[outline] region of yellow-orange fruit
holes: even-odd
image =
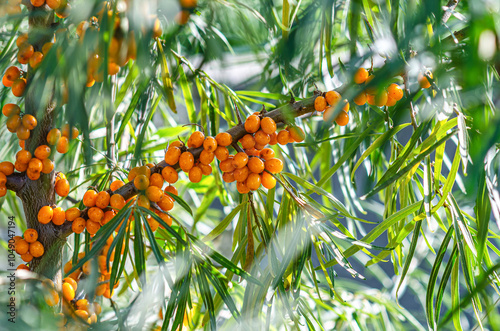
[[[418,76],[418,81],[420,86],[425,89],[429,88],[431,85],[431,84],[426,76],[421,73]],[[433,79],[433,76],[431,72],[426,72],[427,76],[429,76],[429,78]]]
[[[72,223],[72,231],[75,233],[81,233],[85,230],[86,226],[86,220],[80,217],[77,217]]]
[[[64,154],[68,152],[69,148],[69,141],[67,137],[63,136],[58,140],[56,147],[56,149],[59,153]]]
[[[94,190],[87,190],[83,197],[83,204],[87,207],[91,207],[95,206],[97,198],[98,193]]]
[[[18,105],[10,103],[6,104],[2,107],[2,114],[7,117],[9,117],[13,115],[19,115],[20,113],[20,108]]]
[[[191,182],[196,183],[200,182],[202,178],[202,172],[201,168],[197,166],[193,166],[189,171],[189,179]]]
[[[34,53],[34,47],[31,45],[27,43],[24,43],[19,49],[19,51],[17,55],[18,62],[22,64],[28,64],[29,60]]]
[[[104,191],[102,191],[98,193],[96,199],[96,207],[102,209],[106,208],[109,204],[110,200],[110,196],[108,192]]]
[[[253,133],[257,132],[260,128],[261,122],[260,117],[257,115],[250,115],[246,120],[244,125],[245,129],[248,133]]]
[[[276,158],[273,158],[266,161],[265,162],[265,169],[271,173],[274,174],[281,172],[283,169],[283,163],[280,159]]]
[[[248,168],[251,172],[256,173],[260,173],[265,170],[263,169],[265,168],[264,163],[260,158],[256,157],[253,157],[249,159],[248,164]]]
[[[38,232],[34,229],[27,229],[24,233],[24,240],[29,243],[33,243],[33,242],[37,241],[38,237]]]
[[[359,68],[356,72],[353,78],[353,79],[356,84],[360,84],[364,83],[367,79],[369,75],[368,71],[364,68]]]
[[[214,152],[216,149],[218,145],[216,139],[213,137],[210,136],[206,137],[203,143],[203,149],[209,152]]]
[[[71,301],[74,299],[75,295],[75,291],[71,285],[71,284],[68,283],[66,281],[62,286],[63,298],[67,301]]]
[[[240,194],[250,193],[250,189],[246,186],[245,182],[237,182],[237,189]]]
[[[134,182],[134,186],[139,190],[145,190],[149,185],[149,179],[144,175],[139,175],[135,177]]]
[[[164,180],[171,184],[176,182],[178,179],[178,175],[177,171],[174,168],[167,166],[166,167],[162,169],[162,176]]]
[[[19,140],[27,140],[30,136],[30,130],[23,125],[21,125],[17,128],[16,133],[16,134]]]
[[[225,161],[221,161],[219,165],[219,168],[224,172],[229,172],[234,171],[235,167],[232,162],[234,157],[230,156]]]
[[[335,106],[342,98],[340,94],[338,92],[334,91],[329,91],[325,94],[325,98],[328,104],[332,106]]]
[[[264,187],[268,189],[271,189],[275,187],[276,185],[276,180],[272,175],[267,172],[263,172],[261,176],[261,182]]]
[[[12,94],[17,97],[21,97],[25,94],[24,93],[26,86],[26,79],[22,78],[20,78],[13,82],[13,83],[11,87],[12,89]]]
[[[76,207],[74,207],[67,210],[66,209],[65,216],[66,220],[73,222],[76,218],[80,217],[81,213],[81,211]]]
[[[96,234],[99,229],[100,229],[101,225],[100,223],[102,219],[98,222],[90,219],[86,221],[86,229],[88,233],[92,235]],[[86,273],[85,271],[84,269],[84,273]],[[95,208],[94,206],[93,208]],[[90,262],[89,260],[88,262]],[[85,265],[84,266],[85,268]]]
[[[218,146],[215,151],[215,156],[219,161],[223,161],[227,160],[229,156],[229,152],[227,148],[222,146]]]
[[[165,211],[167,211],[171,210],[174,206],[173,198],[171,197],[167,194],[166,193],[158,203],[157,203],[160,208]]]
[[[27,171],[27,176],[30,180],[35,181],[39,179],[41,174],[41,172],[40,171],[36,171],[28,168]]]
[[[317,96],[314,102],[314,107],[316,111],[320,112],[324,111],[327,106],[327,103],[325,97],[321,96]]]
[[[21,239],[16,242],[15,247],[16,253],[20,254],[18,255],[23,255],[27,253],[29,249],[29,245],[30,245],[25,239]]]
[[[261,121],[261,128],[263,132],[269,135],[273,134],[276,131],[277,127],[275,122],[272,118],[268,117],[264,117]]]
[[[267,144],[270,142],[270,136],[262,130],[258,130],[255,134],[255,136],[254,136],[256,144],[255,143],[255,148],[258,149],[260,149],[256,147],[268,145]]]
[[[14,171],[14,166],[11,162],[7,161],[5,161],[0,163],[0,172],[7,176],[11,175]],[[4,182],[3,184],[5,184]]]
[[[163,197],[164,196],[164,192],[159,187],[155,186],[150,186],[146,189],[145,193],[147,198],[151,201],[156,202],[160,201]]]
[[[245,182],[246,186],[251,190],[254,191],[258,189],[260,187],[261,183],[261,177],[259,174],[255,173],[250,173],[248,177]]]
[[[385,105],[386,106],[390,107],[395,105],[397,102],[397,100],[390,97],[389,96]]]
[[[25,262],[28,263],[32,261],[33,257],[30,252],[26,252],[28,253],[21,255],[21,259]]]
[[[196,131],[192,133],[188,140],[187,144],[188,148],[197,148],[203,145],[204,139],[205,141],[205,136],[203,132],[199,131]]]
[[[26,163],[26,164],[31,160],[32,156],[30,152],[26,150],[20,150],[16,155],[16,161],[18,161],[22,163]]]
[[[269,148],[264,148],[260,153],[260,157],[264,159],[264,160],[268,160],[275,157],[275,154],[273,150]]]
[[[199,159],[200,163],[207,165],[208,165],[214,160],[215,156],[216,155],[212,152],[205,150],[203,150],[200,154]]]
[[[232,161],[233,166],[236,168],[241,168],[247,165],[248,161],[248,156],[247,154],[243,152],[238,152],[234,157]]]
[[[37,147],[34,152],[35,157],[39,159],[39,160],[43,160],[49,157],[51,152],[51,150],[49,146],[45,145],[41,145]]]
[[[63,225],[66,219],[65,215],[65,211],[60,207],[57,207],[53,209],[53,212],[52,223],[56,225]]]
[[[399,85],[395,84],[390,84],[388,88],[387,87],[388,97],[393,99],[396,101],[398,101],[402,99],[403,95],[404,94],[402,89]]]
[[[194,158],[192,153],[188,152],[185,152],[181,154],[179,158],[179,165],[181,169],[185,172],[188,172],[194,165]]]
[[[375,105],[379,107],[380,107],[384,106],[387,102],[388,98],[388,94],[387,91],[383,90],[380,90],[375,96]]]
[[[52,9],[54,10],[59,9],[59,8],[61,5],[61,0],[45,0],[46,4]]]
[[[43,255],[44,253],[44,248],[42,244],[38,241],[36,241],[30,244],[29,253],[35,258],[37,258]]]
[[[45,0],[30,0],[31,4],[35,7],[39,7],[45,4]]]
[[[39,66],[43,59],[44,55],[42,52],[37,51],[35,52],[34,52],[32,56],[29,60],[29,65],[34,69],[35,69]]]
[[[123,208],[126,204],[126,202],[124,198],[119,194],[115,194],[111,196],[110,200],[110,204],[112,208],[119,210]]]
[[[61,137],[61,133],[59,129],[55,128],[51,130],[50,130],[48,134],[47,135],[47,140],[48,144],[52,145],[56,145],[59,140]]]
[[[289,142],[290,134],[289,136],[289,131],[285,129],[280,131],[277,136],[277,140],[280,145],[285,145]]]
[[[206,176],[210,175],[212,172],[212,167],[210,165],[206,165],[202,163],[198,164],[198,166],[202,171],[202,174]]]
[[[220,132],[222,133],[217,134],[215,139],[216,139],[218,146],[220,146],[225,147],[231,145],[233,140],[231,135],[229,133],[225,132]]]
[[[234,176],[234,172],[224,172],[222,177],[224,182],[229,183],[234,182],[235,180]]]
[[[301,127],[295,126],[291,126],[293,127],[288,128],[289,134],[292,139],[296,142],[302,142],[305,138],[305,134]]]
[[[105,212],[103,218],[100,223],[102,224],[100,225],[104,225],[113,219],[113,218],[116,214],[117,213],[113,210],[109,210]]]
[[[243,149],[249,149],[254,147],[256,142],[255,143],[255,138],[250,134],[245,134],[239,141]]]
[[[124,186],[124,182],[120,180],[117,180],[113,181],[110,185],[110,187],[111,191],[115,191],[119,189],[120,187]]]
[[[100,223],[100,222],[104,216],[104,212],[100,208],[96,207],[91,207],[88,211],[88,215],[89,219],[95,222]]]
[[[162,174],[156,173],[155,173],[151,175],[149,181],[150,179],[150,186],[155,186],[161,189],[163,187],[164,181]]]
[[[150,207],[150,201],[146,196],[141,194],[141,195],[138,196],[137,201],[137,205],[144,208],[149,209]]]
[[[174,186],[171,185],[167,186],[164,190],[164,191],[167,195],[167,192],[172,193],[172,194],[177,196],[178,195],[178,191],[177,190]]]
[[[349,116],[347,112],[343,111],[341,111],[338,116],[337,116],[335,120],[336,122],[339,126],[343,126],[347,125],[349,120]]]
[[[168,149],[165,155],[165,162],[170,165],[175,165],[179,160],[181,153],[181,149],[177,147],[172,147]]]
[[[55,190],[58,195],[62,197],[66,197],[69,193],[70,189],[69,181],[66,179],[61,179],[57,181],[55,185]]]
[[[19,115],[14,113],[10,116],[8,118],[6,122],[6,126],[8,130],[8,131],[13,133],[17,131],[18,127],[22,126],[21,125],[21,119]]]
[[[355,104],[360,106],[364,105],[367,101],[367,96],[365,92],[361,92],[360,94],[353,98],[353,100]]]
[[[47,224],[52,220],[53,214],[53,209],[49,206],[44,206],[39,210],[38,215],[38,221],[43,224]]]

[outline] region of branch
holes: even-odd
[[[24,173],[16,173],[16,172],[12,174],[8,176],[7,175],[7,180],[6,185],[7,189],[16,192],[16,193],[21,191],[24,186],[26,181],[26,177]]]

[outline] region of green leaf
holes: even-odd
[[[170,192],[165,192],[167,193],[185,210],[192,216],[193,216],[193,214],[192,210],[188,204],[180,197]]]
[[[241,210],[243,208],[244,208],[248,201],[244,201],[236,207],[208,234],[202,239],[203,242],[207,242],[212,241],[225,231],[225,230]]]

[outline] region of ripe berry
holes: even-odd
[[[262,130],[260,130],[255,133],[255,141],[256,143],[255,148],[258,149],[257,147],[266,145],[270,142],[270,138],[269,134],[266,133]],[[261,149],[263,148],[259,148]]]
[[[202,177],[202,169],[197,166],[193,166],[189,171],[189,180],[194,183],[197,183],[201,181]]]
[[[19,140],[27,140],[30,136],[30,130],[22,125],[21,125],[17,128],[16,133]]]
[[[275,132],[270,135],[270,140],[269,145],[274,145],[278,144],[277,135],[277,133]]]
[[[104,213],[101,208],[95,207],[91,207],[88,211],[88,215],[89,219],[95,222],[100,222],[102,219],[104,215]]]
[[[61,133],[59,129],[55,128],[51,130],[50,130],[48,134],[47,135],[47,142],[51,145],[56,145],[59,140],[61,137]]]
[[[0,163],[0,172],[7,176],[11,175],[14,171],[14,166],[11,162],[5,161]]]
[[[30,0],[31,4],[35,7],[39,7],[45,4],[45,0]]]
[[[161,200],[163,198],[164,194],[164,193],[161,188],[160,188],[156,186],[149,186],[146,190],[145,192],[146,196],[150,201],[157,202]]]
[[[57,207],[53,209],[53,212],[52,223],[56,225],[61,225],[65,222],[66,218],[65,216],[65,212],[61,207]]]
[[[200,155],[199,159],[200,163],[207,165],[208,165],[214,160],[215,154],[212,152],[205,150],[203,150]]]
[[[35,181],[39,179],[41,174],[41,172],[33,170],[28,168],[27,171],[27,177],[33,181]]]
[[[169,211],[170,210],[174,207],[174,203],[172,198],[167,194],[166,193],[158,203],[157,203],[160,208],[165,211]]]
[[[255,173],[250,173],[245,183],[248,188],[253,191],[257,190],[260,187],[261,183],[261,177],[259,174]]]
[[[98,193],[94,190],[87,190],[83,197],[83,204],[87,207],[91,207],[95,206]]]
[[[219,161],[223,161],[227,160],[229,156],[229,152],[227,148],[222,146],[218,146],[216,149],[214,154]]]
[[[395,105],[397,102],[397,100],[390,97],[388,97],[388,99],[385,105],[386,106],[390,107]]]
[[[255,145],[255,141],[254,137],[250,134],[247,134],[243,136],[239,141],[243,149],[249,149],[254,147]]]
[[[268,117],[264,117],[261,121],[261,128],[266,134],[270,135],[275,132],[277,127],[275,122],[272,118]]]
[[[35,69],[39,66],[42,61],[44,56],[42,52],[35,51],[32,56],[29,60],[29,65],[34,69]]]
[[[266,161],[265,162],[265,169],[271,173],[274,174],[281,172],[283,169],[283,163],[280,159],[276,158],[273,158]]]
[[[367,96],[365,92],[361,92],[358,96],[354,97],[353,101],[354,101],[355,104],[360,106],[364,105],[367,101]]]
[[[51,150],[49,146],[45,145],[41,145],[36,148],[34,152],[35,157],[41,160],[43,160],[49,157],[51,152]],[[24,121],[24,118],[23,119]]]
[[[44,248],[42,244],[38,241],[34,241],[36,242],[30,244],[29,251],[30,254],[35,258],[37,258],[43,255],[44,253]]]
[[[245,167],[235,169],[232,173],[233,173],[233,179],[239,182],[244,182],[247,178],[250,172],[248,167],[247,166],[243,166]]]
[[[286,130],[282,130],[278,133],[277,140],[280,145],[285,145],[289,142],[290,134],[289,136],[289,131],[285,129]]]
[[[66,209],[65,216],[66,220],[73,222],[76,218],[80,217],[81,212],[80,211],[78,208],[74,207],[67,210]]]
[[[347,112],[343,111],[341,111],[335,120],[336,122],[339,126],[343,126],[347,125],[349,120],[349,116]]]
[[[398,86],[400,85],[394,84],[390,84],[387,90],[389,98],[395,99],[397,101],[401,100],[403,96],[403,91],[401,87]]]
[[[110,206],[115,209],[119,210],[123,208],[126,204],[126,202],[124,198],[119,194],[115,194],[111,196],[110,201]]]
[[[216,139],[210,136],[209,136],[207,137],[206,137],[203,143],[203,147],[205,151],[206,150],[210,152],[214,152],[215,151],[217,147],[217,143]]]
[[[17,97],[21,97],[25,94],[24,93],[26,86],[26,81],[24,78],[20,78],[13,82],[12,87],[12,94]]]
[[[16,253],[20,254],[18,255],[23,255],[27,253],[29,249],[29,243],[24,239],[20,239],[15,243],[15,247]]]
[[[302,142],[305,138],[305,134],[301,127],[295,126],[291,126],[293,127],[288,128],[290,137],[296,142]]]
[[[149,180],[146,176],[141,174],[141,175],[136,176],[134,180],[134,186],[139,190],[145,190],[149,185]]]
[[[45,0],[46,4],[52,9],[54,10],[59,9],[59,8],[61,5],[61,0]]]
[[[237,182],[237,189],[240,194],[250,193],[250,189],[246,186],[245,182]]]
[[[41,172],[41,171],[43,167],[42,163],[39,159],[35,158],[33,158],[29,161],[28,165],[28,169],[29,169],[34,172]]]
[[[33,242],[37,241],[38,237],[38,232],[34,229],[27,229],[24,233],[24,240],[29,243],[33,243]]]
[[[63,282],[62,288],[63,298],[67,301],[71,301],[74,299],[75,295],[75,291],[71,285],[69,283],[65,282],[64,284]]]
[[[324,111],[327,106],[327,104],[326,99],[322,96],[317,96],[314,102],[314,107],[316,111],[320,112]]]
[[[205,136],[203,132],[199,131],[196,131],[192,133],[188,140],[187,144],[188,148],[197,148],[203,145],[204,139],[205,141]]]
[[[16,155],[16,161],[18,161],[22,163],[29,164],[27,163],[31,160],[32,156],[30,152],[26,150],[20,150]]]
[[[67,137],[63,136],[58,140],[57,144],[56,149],[59,153],[64,154],[68,152],[69,148],[69,141]]]
[[[222,146],[223,147],[231,145],[233,140],[231,135],[229,133],[225,132],[222,132],[218,134],[217,135],[215,139],[216,139],[218,146]]]
[[[5,104],[2,109],[2,114],[7,117],[9,117],[12,115],[19,115],[20,113],[20,107],[15,104],[9,103],[7,104]]]
[[[257,132],[260,128],[261,121],[259,116],[257,115],[250,115],[246,120],[244,125],[245,129],[248,133],[253,133]]]
[[[68,195],[70,190],[70,186],[68,180],[66,179],[61,179],[56,182],[55,189],[56,192],[59,196],[64,197]]]
[[[245,166],[248,162],[248,156],[246,153],[242,152],[238,152],[234,157],[232,161],[232,165],[236,168],[241,168]]]
[[[235,181],[234,172],[224,172],[222,178],[224,182],[229,183],[233,182]]]
[[[43,160],[42,161],[42,173],[48,174],[52,172],[54,168],[54,162],[51,160],[47,158]]]
[[[94,220],[89,219],[86,223],[86,229],[89,234],[94,235],[95,235],[100,228],[101,226],[100,221],[98,222],[92,221]],[[89,261],[87,263],[86,262],[82,268],[86,268],[85,267]],[[84,273],[87,274],[85,271],[84,269]],[[95,208],[94,206],[93,208]]]
[[[166,187],[164,191],[166,193],[168,192],[172,194],[177,196],[178,195],[178,191],[177,190],[174,186],[170,185]]]
[[[388,98],[388,94],[387,91],[383,90],[380,90],[375,96],[375,105],[379,107],[380,107],[384,106],[387,102]]]
[[[102,191],[98,193],[96,199],[96,207],[102,209],[106,208],[109,204],[110,200],[110,196],[108,192],[104,191]]]
[[[229,157],[224,161],[220,162],[219,166],[222,172],[231,172],[235,170],[235,166],[233,164],[233,157]]]
[[[181,149],[177,147],[172,147],[168,149],[165,155],[165,162],[170,165],[176,165],[179,160],[181,153]]]
[[[420,87],[426,89],[430,87],[431,85],[431,84],[426,76],[424,76],[421,72],[418,76],[418,80]],[[433,79],[433,76],[431,72],[426,72],[427,76],[429,76],[429,78]]]
[[[110,187],[111,191],[115,191],[119,189],[120,187],[124,186],[124,182],[120,180],[117,180],[113,181],[110,185]]]
[[[28,263],[32,261],[33,257],[34,256],[29,253],[31,252],[27,252],[26,254],[21,255],[21,259],[25,262]]]
[[[23,163],[18,161],[16,161],[14,165],[16,170],[19,172],[25,172],[27,170],[28,166],[28,164],[27,163]]]
[[[174,168],[167,166],[166,167],[162,169],[162,175],[164,180],[171,184],[176,182],[178,179],[178,175],[177,171]]]
[[[78,234],[83,232],[84,231],[86,226],[86,222],[84,218],[78,217],[72,223],[72,230],[73,232]]]
[[[101,225],[104,225],[110,221],[111,221],[116,214],[117,213],[113,210],[109,210],[105,212],[104,215],[103,219],[101,221]]]
[[[155,173],[150,176],[150,186],[155,186],[161,189],[163,187],[164,179],[161,174],[157,173]]]
[[[256,157],[253,157],[249,159],[248,164],[248,168],[251,172],[256,173],[260,173],[265,170],[263,169],[265,168],[264,163],[260,158]]]
[[[17,131],[18,128],[21,124],[21,119],[19,115],[17,114],[13,114],[7,119],[6,124],[6,126],[9,132],[13,133]]]
[[[39,210],[38,215],[38,221],[43,224],[47,224],[52,220],[53,214],[53,209],[49,206],[44,206]]]
[[[328,104],[332,106],[335,106],[342,98],[340,94],[338,92],[334,91],[328,91],[325,96],[325,98]]]
[[[197,166],[202,170],[202,174],[206,176],[210,175],[212,172],[212,167],[210,165],[206,165],[202,163],[201,163]]]
[[[364,68],[359,68],[356,72],[353,79],[356,84],[360,84],[364,83],[367,79],[369,75],[368,71]]]
[[[194,165],[194,158],[192,153],[188,152],[183,152],[185,153],[182,153],[179,159],[179,165],[181,169],[185,172],[188,172]]]
[[[33,56],[34,52],[34,48],[32,45],[25,43],[19,49],[19,51],[17,55],[18,62],[22,64],[28,64],[30,58]]]

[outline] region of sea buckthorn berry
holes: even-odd
[[[276,131],[277,127],[275,122],[272,118],[268,117],[264,117],[261,121],[261,128],[263,132],[269,135],[270,135]]]
[[[168,149],[175,147],[181,148],[185,145],[184,144],[182,141],[178,140],[177,140],[169,144]]]
[[[134,182],[134,186],[139,190],[145,190],[149,185],[149,179],[144,175],[139,175],[135,177]]]
[[[67,137],[63,136],[58,140],[57,144],[56,149],[59,153],[64,154],[68,152],[69,148],[69,141]]]
[[[6,104],[2,107],[2,114],[7,117],[9,117],[12,115],[19,115],[20,113],[20,108],[18,105],[10,103]]]
[[[255,141],[256,143],[254,147],[259,150],[258,145],[263,146],[267,145],[270,141],[270,136],[262,130],[260,130],[255,133]],[[260,149],[262,149],[261,147]]]
[[[280,159],[276,158],[273,158],[266,161],[265,162],[265,169],[271,173],[273,174],[280,173],[283,169],[283,163]]]
[[[388,88],[387,87],[388,97],[397,101],[401,100],[404,94],[402,89],[399,85],[392,83],[394,84],[390,84]]]
[[[63,298],[67,301],[71,301],[74,299],[75,295],[75,291],[71,285],[71,284],[68,283],[67,282],[63,283],[62,288]]]
[[[78,234],[83,232],[84,231],[86,226],[86,222],[84,218],[78,217],[72,223],[72,230],[73,232]]]
[[[161,189],[162,188],[164,183],[164,179],[162,176],[162,174],[156,173],[155,173],[150,176],[150,186],[155,186]]]
[[[19,172],[25,172],[27,170],[28,166],[28,164],[27,163],[23,163],[18,161],[16,161],[14,165],[16,170]]]
[[[28,169],[30,169],[35,172],[41,172],[41,171],[43,167],[42,163],[39,159],[35,158],[33,158],[29,161],[28,165]]]
[[[22,34],[16,39],[16,44],[19,48],[20,47],[27,42],[28,38],[28,34],[26,33]]]
[[[324,111],[327,106],[327,103],[325,97],[321,96],[317,96],[314,102],[314,107],[316,111],[320,112]]]
[[[203,143],[203,146],[204,150],[211,152],[214,152],[216,149],[218,145],[216,139],[213,137],[209,136],[207,137],[206,137]]]
[[[25,264],[21,264],[15,269],[18,270],[28,270],[29,272],[29,267]]]
[[[250,189],[247,186],[245,182],[237,182],[237,189],[240,194],[250,193]]]
[[[175,183],[178,179],[178,175],[177,171],[174,168],[167,166],[166,167],[162,169],[162,176],[164,180],[171,184]]]
[[[336,122],[339,126],[343,126],[347,125],[349,120],[349,116],[347,112],[343,111],[341,111],[338,116],[337,116],[335,120]]]
[[[197,166],[202,170],[202,174],[206,176],[210,175],[212,172],[212,167],[210,165],[206,165],[202,163],[201,163]]]
[[[23,255],[27,253],[29,249],[29,245],[30,245],[25,239],[21,239],[16,242],[15,247],[16,253],[20,254],[18,255]]]
[[[390,97],[389,96],[385,105],[386,106],[390,107],[395,105],[397,102],[397,100]]]
[[[5,186],[7,181],[7,176],[2,172],[0,172],[0,186]]]
[[[47,174],[51,173],[54,169],[54,162],[51,160],[47,158],[43,160],[42,161],[42,168],[41,172],[45,174]]]
[[[253,133],[257,132],[260,128],[261,122],[260,117],[257,115],[250,115],[246,120],[244,125],[245,129],[248,133]]]
[[[32,261],[33,257],[34,256],[29,253],[31,252],[27,252],[26,254],[21,255],[21,259],[25,262],[28,263]]]
[[[233,164],[233,158],[229,158],[224,161],[221,161],[219,165],[219,168],[224,172],[231,172],[235,170],[235,166]]]
[[[239,141],[243,149],[249,149],[254,147],[255,145],[255,141],[254,137],[250,134],[245,134]]]
[[[0,185],[0,197],[4,197],[7,193],[7,189],[5,185]]]
[[[426,89],[432,86],[428,79],[424,74],[420,73],[418,76],[418,80],[420,87]],[[427,76],[429,76],[429,78],[433,79],[433,76],[431,72],[426,72]]]
[[[111,191],[115,191],[119,189],[120,187],[124,186],[124,182],[120,180],[117,180],[113,181],[110,185],[110,187]]]
[[[28,168],[27,171],[27,177],[33,181],[35,181],[39,179],[41,174],[41,172],[35,171],[31,169]]]
[[[274,145],[278,144],[277,135],[277,133],[275,132],[271,134],[270,133],[270,138],[269,145]]]
[[[104,191],[102,191],[98,193],[96,199],[96,207],[102,209],[106,208],[109,204],[110,200],[110,196],[108,192]]]
[[[234,172],[224,172],[222,178],[224,182],[229,183],[233,182],[235,181]]]
[[[50,130],[48,134],[47,135],[47,140],[48,144],[52,145],[56,145],[59,140],[61,137],[61,133],[59,129],[55,128],[51,130]]]
[[[280,145],[286,145],[289,141],[290,136],[289,131],[285,129],[286,130],[282,130],[278,133],[277,140]]]
[[[248,188],[253,191],[257,190],[260,187],[261,183],[261,177],[259,174],[255,173],[250,173],[245,183]]]
[[[61,132],[63,137],[69,138],[70,127],[69,124],[65,123],[61,129]]]
[[[233,140],[232,136],[228,133],[226,132],[222,132],[218,134],[217,135],[215,139],[216,139],[218,146],[226,147],[232,144]]]
[[[96,234],[99,229],[100,229],[101,225],[100,223],[102,219],[98,222],[95,221],[91,219],[88,219],[86,223],[86,229],[89,234],[94,235]],[[84,272],[85,274],[85,269]],[[94,206],[93,208],[95,208]],[[89,260],[88,262],[90,262]],[[84,266],[85,268],[85,265]]]
[[[338,92],[334,91],[329,91],[325,94],[325,98],[328,104],[332,106],[335,106],[342,98],[340,94]]]
[[[365,92],[361,92],[360,94],[353,98],[353,102],[357,105],[361,106],[365,104],[367,101],[367,96]]]
[[[246,153],[242,152],[238,152],[234,157],[232,161],[233,166],[236,168],[241,168],[245,166],[248,162],[248,156]]]
[[[373,94],[368,94],[367,92],[366,97],[366,102],[370,105],[375,105],[375,95]]]
[[[94,207],[96,203],[97,195],[98,193],[94,190],[87,190],[83,197],[83,204],[87,207]]]
[[[111,196],[110,201],[110,206],[115,209],[119,210],[123,208],[126,204],[126,202],[124,198],[119,194],[115,194]]]
[[[235,180],[239,182],[244,182],[247,178],[250,172],[247,166],[244,167],[235,169],[232,173],[233,173],[234,179]]]
[[[5,161],[0,163],[0,172],[1,172],[7,176],[12,175],[10,174],[14,173],[14,167],[13,163],[12,163],[8,161]]]
[[[16,136],[17,134],[18,139],[23,140],[27,140],[30,136],[30,130],[22,125],[21,125],[17,128],[16,132]]]
[[[350,104],[349,104],[348,100],[345,99],[343,102],[344,102],[344,107],[343,105],[342,110],[346,111],[347,112],[348,112],[350,108]]]
[[[37,241],[38,237],[38,232],[34,229],[27,229],[24,233],[24,240],[29,243],[33,243],[33,242]]]
[[[4,76],[8,81],[13,82],[21,77],[21,70],[15,66],[8,67],[4,74]]]
[[[387,91],[383,90],[379,91],[378,92],[375,96],[375,105],[379,107],[380,107],[384,106],[387,102],[388,98],[388,94]]]
[[[46,4],[52,9],[54,10],[59,9],[59,8],[61,5],[61,0],[45,0]]]
[[[32,56],[29,60],[29,65],[34,69],[35,69],[39,66],[43,59],[44,55],[42,52],[37,51],[35,52],[34,52]]]
[[[138,167],[137,168],[137,175],[142,175],[146,176],[146,178],[150,179],[151,172],[150,168],[146,165]]]
[[[24,163],[29,164],[27,163],[31,160],[32,156],[30,152],[26,150],[20,150],[16,155],[16,160],[22,163]]]
[[[167,195],[167,192],[172,193],[172,194],[177,196],[178,195],[178,191],[177,190],[174,186],[170,185],[166,187],[164,191]]]
[[[104,215],[104,213],[101,208],[95,207],[91,207],[88,211],[88,215],[89,219],[95,222],[99,222],[100,223]]]
[[[224,161],[228,159],[229,155],[229,152],[227,148],[222,146],[218,146],[215,151],[214,153],[216,158],[220,161]]]
[[[18,62],[22,64],[28,64],[30,58],[33,56],[34,52],[34,48],[32,45],[25,43],[19,49],[19,51],[17,55]]]
[[[31,4],[35,7],[39,7],[45,4],[45,0],[30,0]]]
[[[357,84],[363,84],[367,79],[369,75],[368,71],[364,68],[359,68],[356,72],[353,78],[354,82]]]
[[[305,134],[301,127],[295,126],[291,126],[293,127],[288,128],[289,134],[292,139],[296,142],[302,142],[305,138]]]
[[[174,202],[172,197],[171,197],[167,194],[166,193],[158,203],[157,203],[160,208],[165,211],[168,211],[174,208]]]
[[[135,167],[130,170],[127,178],[129,182],[133,181],[138,174],[138,167]]]
[[[31,243],[29,249],[29,253],[35,258],[37,258],[43,255],[44,253],[44,248],[42,244],[38,241],[34,241],[36,242]]]
[[[194,165],[194,158],[192,153],[188,152],[185,152],[181,154],[179,158],[179,165],[181,169],[185,172],[188,172]]]
[[[38,221],[43,224],[47,224],[52,220],[53,214],[53,209],[49,206],[44,206],[39,210],[38,215]]]
[[[66,283],[67,283],[72,287],[74,291],[76,291],[78,286],[77,282],[72,278],[68,277],[67,277],[63,279],[63,284]],[[71,270],[72,265],[70,264],[68,269],[64,271],[66,273]],[[72,261],[68,262],[68,263],[72,263],[70,262]]]
[[[189,179],[191,182],[196,183],[200,182],[202,178],[202,172],[201,168],[197,166],[193,166],[189,171]]]
[[[74,207],[67,210],[66,209],[65,216],[66,220],[70,221],[71,222],[75,220],[76,218],[80,217],[81,213],[79,209],[76,207]]]
[[[6,126],[9,132],[13,133],[17,131],[18,127],[22,126],[21,125],[21,119],[19,115],[17,114],[13,114],[8,118],[6,122]]]
[[[109,210],[105,212],[103,218],[100,223],[102,226],[106,224],[113,219],[113,218],[116,214],[117,213],[113,210]]]
[[[71,136],[72,139],[76,139],[77,138],[79,134],[79,130],[75,127],[72,127],[71,132],[72,133]]]
[[[260,173],[265,170],[263,169],[265,168],[264,163],[260,158],[256,157],[253,157],[249,159],[248,164],[248,168],[251,172],[256,173]]]
[[[323,120],[326,122],[332,122],[334,119],[335,107],[331,106],[329,107],[327,107],[327,108],[323,114]]]
[[[165,155],[165,162],[170,165],[176,165],[179,160],[181,153],[181,149],[177,147],[172,147],[168,149]]]
[[[255,148],[250,148],[252,149],[246,149],[245,152],[249,157],[252,156],[259,157],[261,151]],[[259,145],[258,147],[260,147]]]
[[[65,222],[66,218],[65,216],[65,212],[61,207],[57,207],[53,209],[53,212],[52,223],[56,225],[61,225]]]
[[[187,143],[188,148],[197,148],[203,145],[205,138],[205,136],[203,132],[199,131],[194,131],[190,136]]]
[[[150,201],[157,202],[161,200],[163,198],[164,194],[164,193],[161,188],[160,188],[156,186],[149,186],[146,190],[145,192],[146,196]]]
[[[45,145],[41,145],[36,148],[34,152],[35,157],[39,159],[39,160],[43,160],[49,157],[51,152],[51,150],[49,146]]]
[[[204,150],[200,153],[199,162],[205,165],[209,165],[214,159],[215,155],[214,153],[206,150]]]

